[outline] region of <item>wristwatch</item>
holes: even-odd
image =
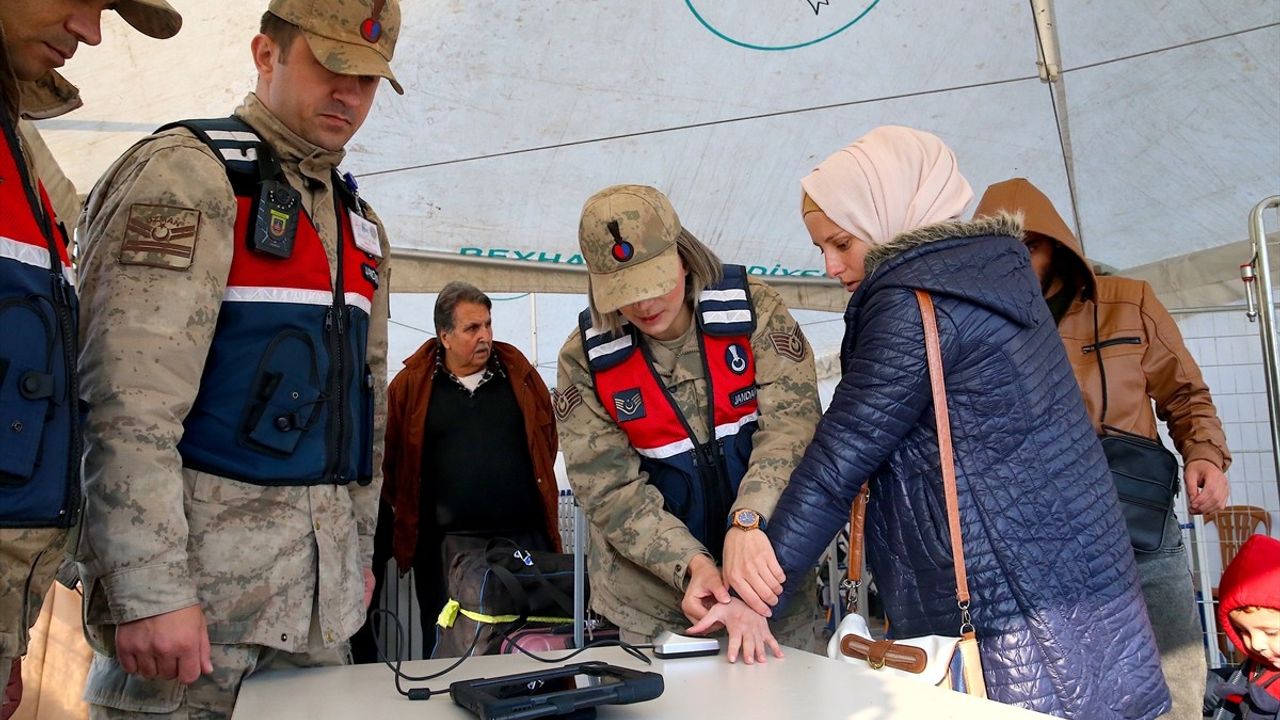
[[[728,527],[735,527],[746,530],[764,530],[767,524],[765,519],[758,513],[749,509],[739,509],[732,512],[729,517]]]

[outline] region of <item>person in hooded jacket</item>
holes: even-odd
[[[786,579],[780,605],[788,600],[802,568],[810,567],[847,519],[853,498],[869,483],[865,551],[883,601],[892,638],[958,634],[961,625],[920,306],[914,291],[926,290],[936,309],[953,447],[961,537],[987,696],[992,700],[1062,717],[1096,720],[1156,717],[1170,706],[1107,463],[1085,411],[1055,325],[1040,295],[1017,220],[1007,215],[967,222],[958,219],[974,197],[951,152],[936,136],[906,127],[879,127],[822,162],[802,183],[804,222],[826,262],[827,272],[853,293],[845,314],[846,332],[841,353],[843,376],[809,446],[780,499],[766,532]],[[732,586],[750,604],[749,587]],[[719,606],[702,621],[718,621]]]
[[[1225,683],[1220,683],[1214,690],[1221,703],[1213,715],[1213,719],[1276,720],[1280,710],[1280,540],[1256,533],[1242,545],[1235,558],[1222,573],[1219,585],[1218,623],[1234,646],[1244,653],[1246,658]]]
[[[1229,493],[1225,472],[1231,461],[1222,425],[1207,386],[1174,321],[1146,282],[1129,278],[1095,274],[1079,242],[1047,197],[1027,179],[1015,178],[989,186],[975,212],[976,217],[1022,212],[1025,242],[1044,295],[1057,326],[1095,431],[1157,438],[1156,416],[1167,423],[1171,438],[1183,461],[1189,513],[1202,514],[1222,509]],[[1200,719],[1207,671],[1201,629],[1185,545],[1174,514],[1169,514],[1162,547],[1150,552],[1135,549],[1139,578],[1160,654],[1162,667],[1174,704],[1170,718],[1193,720]]]

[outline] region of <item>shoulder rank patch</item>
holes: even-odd
[[[201,213],[195,209],[145,204],[133,204],[130,209],[118,260],[122,264],[142,265],[166,269],[183,270],[190,268],[193,258]]]
[[[790,332],[769,332],[769,338],[775,350],[782,356],[800,363],[806,355],[805,345],[799,324],[795,324]]]
[[[554,411],[558,421],[564,422],[575,408],[582,403],[581,395],[577,387],[572,385],[562,393],[558,388],[552,390],[551,395]]]

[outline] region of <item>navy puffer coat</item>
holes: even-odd
[[[1134,560],[1105,457],[1093,432],[1059,336],[1021,243],[1018,222],[1004,216],[973,222],[950,222],[918,229],[873,250],[867,259],[867,279],[849,301],[842,355],[843,377],[808,449],[779,502],[767,530],[792,591],[848,517],[850,503],[866,481],[872,486],[866,524],[866,554],[895,636],[957,635],[960,622],[920,312],[913,289],[930,291],[937,311],[955,456],[961,524],[972,607],[990,699],[1059,716],[1092,720],[1156,717],[1170,705],[1136,575]]]

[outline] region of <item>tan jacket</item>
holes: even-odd
[[[196,397],[217,323],[235,245],[236,202],[221,159],[185,130],[172,130],[143,140],[112,166],[90,196],[82,223],[81,388],[92,407],[86,427],[85,512],[78,558],[85,589],[87,625],[100,650],[110,650],[113,626],[200,603],[207,618],[211,643],[264,645],[292,653],[312,649],[308,635],[315,613],[321,641],[328,648],[345,641],[364,621],[362,568],[370,568],[379,489],[385,405],[388,240],[379,222],[383,259],[378,265],[379,289],[373,299],[366,359],[375,378],[374,475],[372,485],[259,486],[186,469],[177,450],[184,419]],[[332,274],[340,233],[331,176],[344,154],[318,148],[292,132],[252,94],[236,112],[273,147],[323,242]],[[187,258],[122,248],[125,239],[155,222],[175,222],[174,230],[195,228],[193,252]]]
[[[689,561],[697,554],[711,555],[679,519],[664,509],[662,496],[640,468],[640,456],[596,396],[582,345],[580,329],[573,331],[560,351],[555,407],[569,481],[590,524],[591,547],[589,557],[592,608],[625,630],[650,637],[665,629],[678,632],[689,625],[680,608]],[[776,292],[753,277],[749,287],[758,321],[750,342],[755,361],[760,418],[746,475],[742,479],[734,507],[751,508],[769,517],[811,438],[820,413],[812,349]],[[706,414],[707,385],[696,332],[691,329],[677,348],[645,338],[655,369],[701,443],[709,437]],[[796,602],[789,606],[789,615],[813,612],[812,603]]]
[[[1146,282],[1122,277],[1096,275],[1083,253],[1078,240],[1045,196],[1025,179],[1013,179],[989,187],[974,215],[992,215],[998,211],[1023,212],[1025,232],[1054,239],[1062,248],[1054,254],[1053,271],[1058,277],[1073,277],[1079,290],[1058,325],[1090,418],[1100,433],[1103,424],[1153,439],[1157,437],[1156,416],[1167,423],[1175,447],[1185,462],[1206,459],[1225,471],[1232,462],[1222,426],[1203,376],[1186,347],[1174,321]],[[1106,396],[1102,388],[1105,370]]]

